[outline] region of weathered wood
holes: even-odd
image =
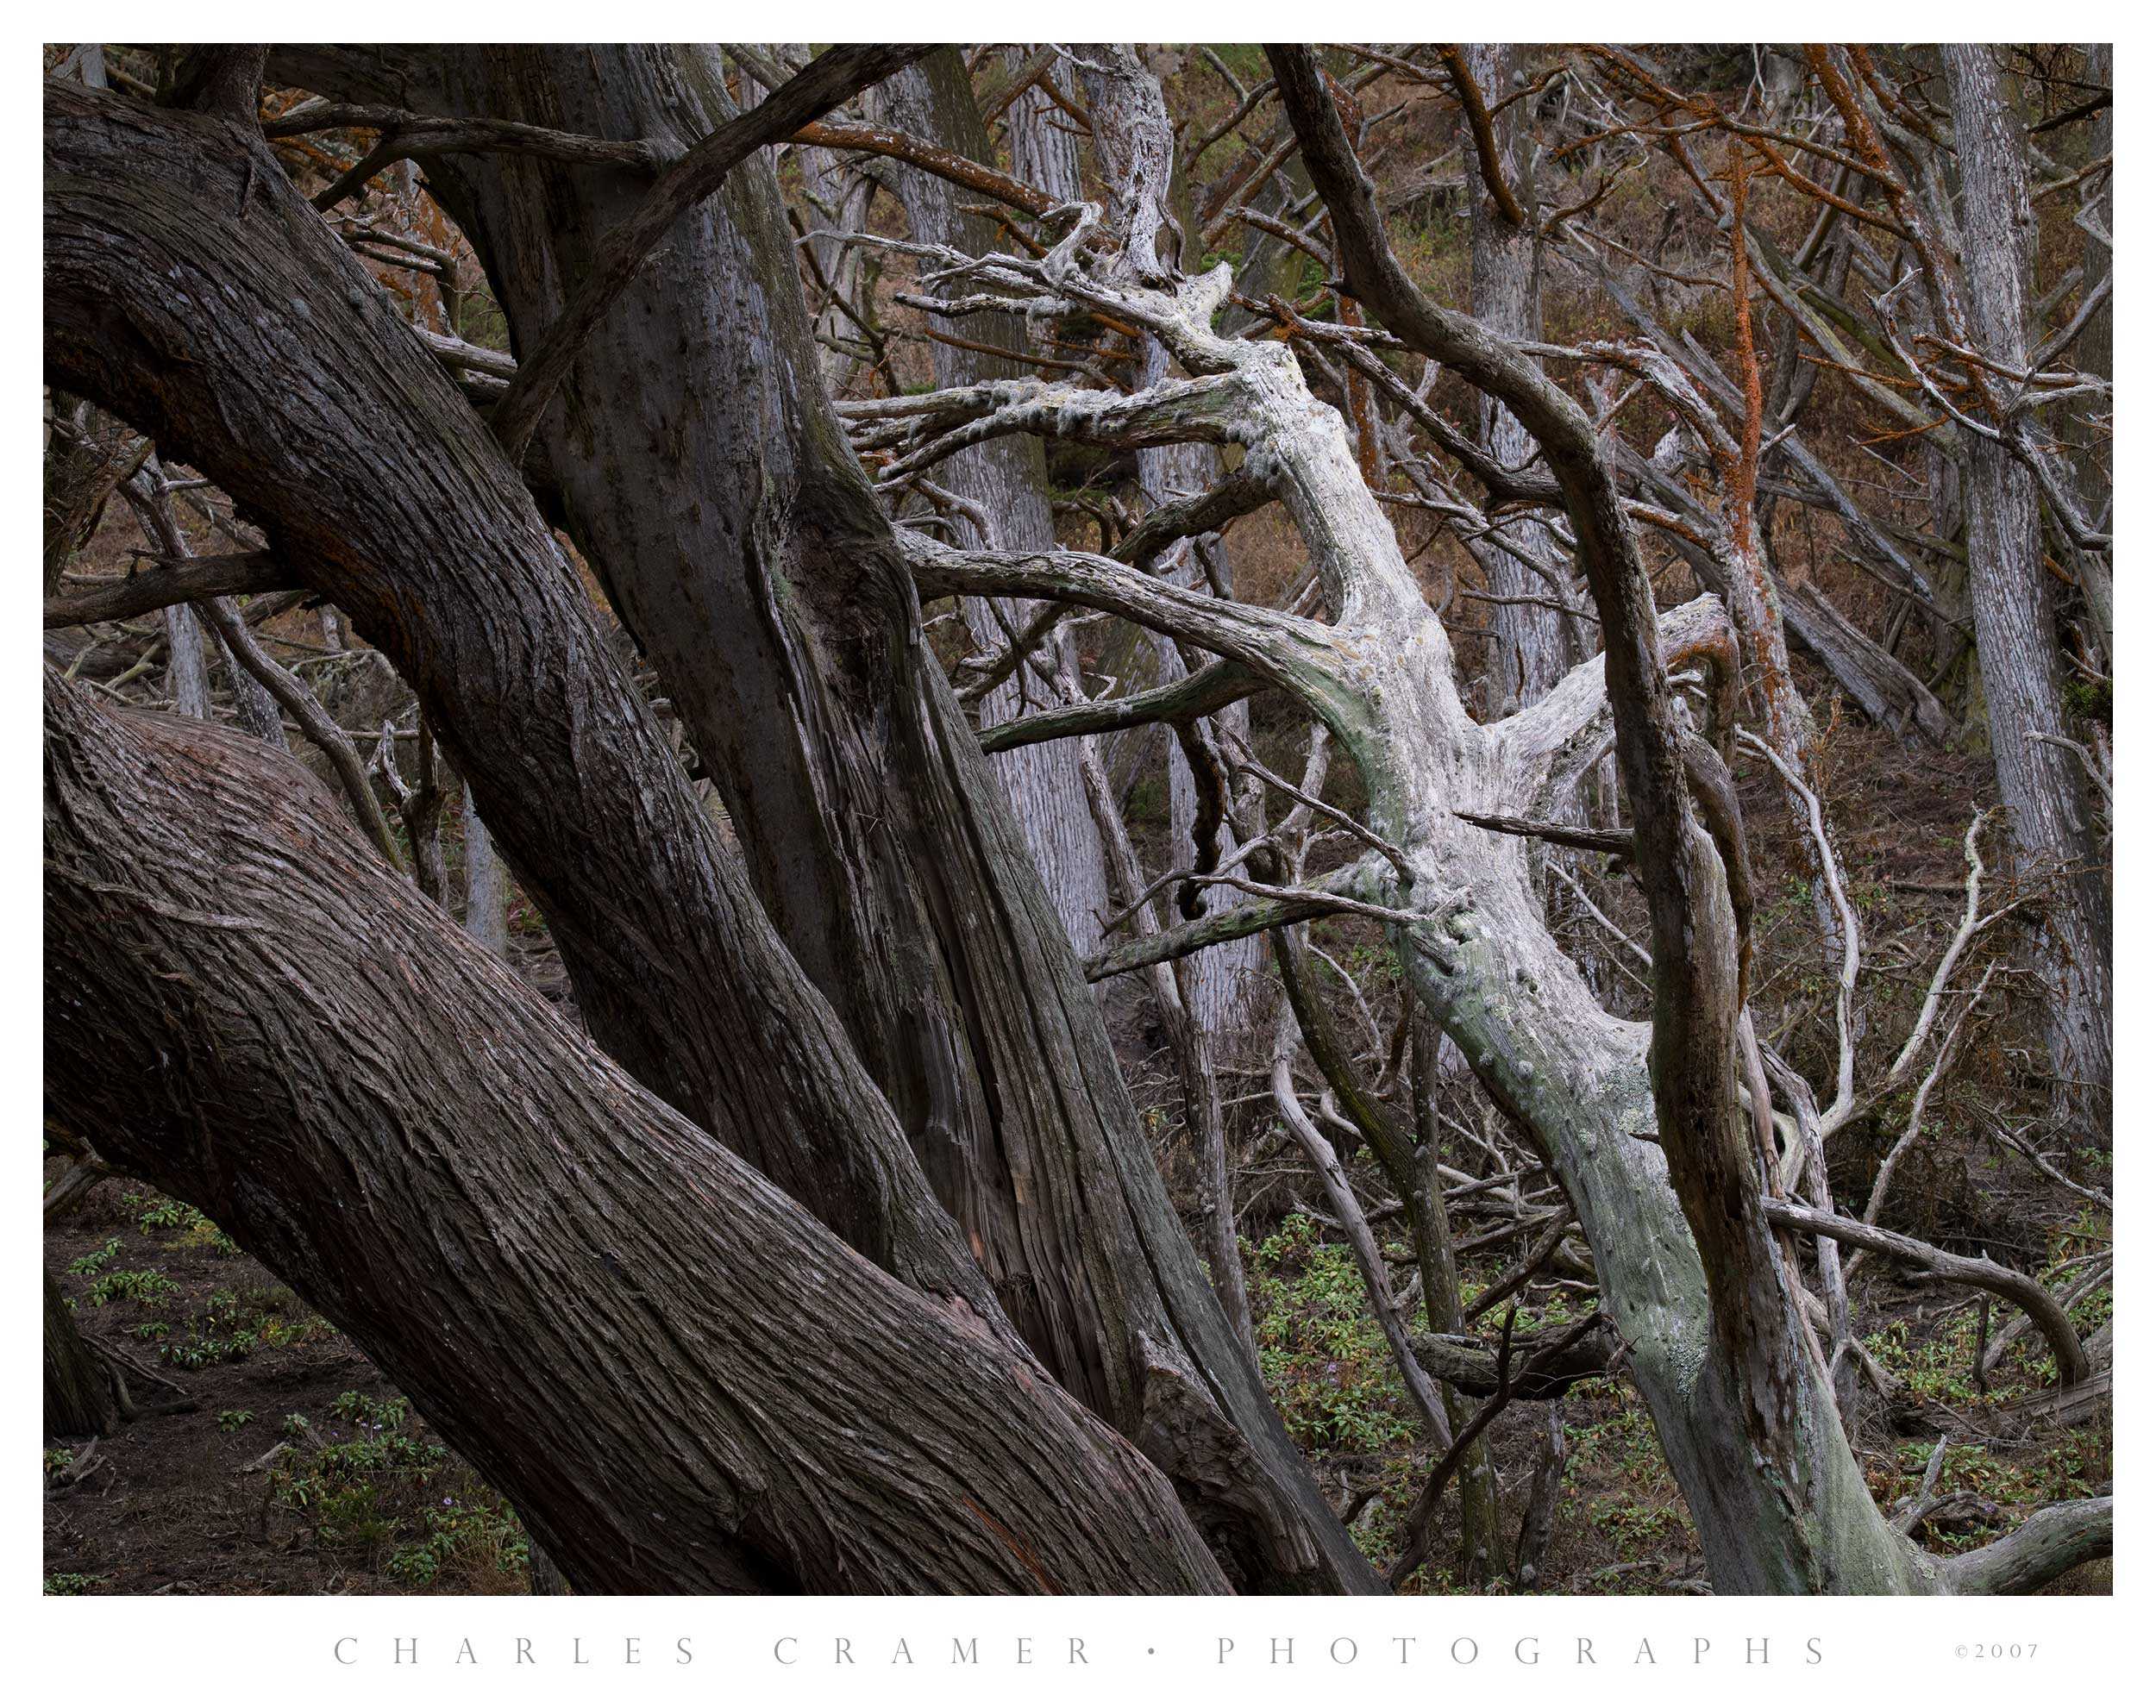
[[[1953,1253],[1874,1224],[1796,1204],[1771,1201],[1766,1206],[1767,1217],[1774,1225],[1819,1236],[1882,1254],[1942,1279],[1977,1287],[2007,1300],[2026,1311],[2054,1355],[2061,1386],[2071,1387],[2087,1379],[2090,1360],[2062,1307],[2047,1289],[2034,1279],[1985,1259]]]
[[[992,768],[1003,785],[1055,909],[1081,958],[1097,949],[1106,907],[1105,851],[1089,810],[1076,750],[1060,747],[1029,752],[1004,748]],[[969,508],[950,518],[956,538],[975,546],[1012,550],[1049,548],[1056,544],[1044,453],[1037,440],[1008,438],[971,447],[943,464],[936,480]],[[962,157],[979,160],[993,155],[962,54],[948,47],[895,74],[869,93],[870,115]],[[993,247],[1000,233],[993,222],[961,207],[952,185],[932,173],[901,165],[893,173],[913,238],[975,252]],[[1022,375],[1030,328],[1010,316],[984,315],[968,319],[967,335],[969,348],[937,342],[931,357],[937,385],[960,385]],[[1007,722],[1036,707],[1057,705],[1077,680],[1076,653],[1067,641],[1048,641],[1020,659],[1012,675],[980,701],[984,726]],[[989,646],[1027,629],[1039,608],[1024,600],[967,600],[962,607],[977,645]]]
[[[1522,103],[1514,102],[1492,116],[1489,110],[1510,93],[1516,50],[1502,43],[1473,43],[1446,50],[1486,194],[1470,194],[1470,313],[1496,335],[1516,341],[1541,339],[1542,243],[1536,182],[1523,140]],[[1500,540],[1477,541],[1470,547],[1492,592],[1505,600],[1489,612],[1493,637],[1487,691],[1491,715],[1501,716],[1541,700],[1565,672],[1592,650],[1583,623],[1532,599],[1559,593],[1520,557],[1563,566],[1569,558],[1545,523],[1531,518],[1504,523]],[[1509,470],[1531,466],[1537,447],[1514,412],[1486,395],[1478,400],[1478,439],[1495,464]]]
[[[682,221],[584,347],[539,437],[568,529],[649,657],[723,797],[762,909],[845,1029],[823,1048],[860,1060],[889,1098],[927,1178],[1012,1321],[1056,1378],[1168,1468],[1238,1585],[1278,1590],[1370,1590],[1376,1580],[1311,1480],[1224,1316],[1168,1198],[1100,1018],[1000,788],[927,647],[906,566],[826,400],[774,178],[753,160]],[[547,118],[593,135],[689,134],[730,112],[713,53],[691,48],[279,50],[279,74],[340,96],[374,99],[389,79],[446,112]],[[504,154],[445,161],[436,189],[482,251],[512,328],[548,325],[571,278],[603,248],[636,185]],[[552,923],[557,909],[500,809],[481,791],[480,809]],[[707,997],[677,992],[688,1025],[724,1029]],[[727,973],[749,999],[758,974]]]
[[[926,1298],[848,1248],[757,1173],[641,1086],[363,848],[322,786],[292,760],[213,726],[104,709],[46,670],[47,1093],[71,1126],[102,1136],[116,1162],[206,1211],[352,1336],[516,1509],[580,1588],[591,1592],[1214,1592],[1226,1586],[1163,1477],[1056,1385],[1011,1336],[957,1300]]]
[[[244,504],[272,543],[393,660],[550,923],[596,1039],[633,1074],[746,1156],[872,1260],[930,1288],[994,1304],[956,1229],[923,1188],[911,1149],[827,1007],[787,953],[593,615],[531,500],[445,378],[344,247],[295,192],[260,138],[236,126],[50,83],[46,86],[46,353],[47,367],[143,429]]]
[[[2001,798],[2008,807],[2017,859],[2029,880],[2054,886],[2045,959],[2057,996],[2046,1007],[2053,1060],[2065,1104],[2109,1125],[2113,1067],[2111,906],[2084,777],[2071,749],[2032,736],[2068,737],[2049,579],[2043,564],[2038,482],[2025,460],[1985,434],[1967,432],[1970,604]],[[2021,123],[2009,104],[1988,50],[1960,44],[1942,49],[1952,85],[1955,138],[1965,188],[1960,252],[1971,329],[1986,359],[2015,373],[2028,367],[2028,309],[2034,229]]]

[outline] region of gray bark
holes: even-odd
[[[1971,605],[1995,765],[2025,880],[2054,886],[2043,957],[2056,998],[2047,1009],[2053,1059],[2065,1102],[2108,1124],[2112,1074],[2110,904],[2104,861],[2093,829],[2086,778],[2073,751],[2041,737],[2071,738],[2063,698],[2049,578],[2044,568],[2037,479],[2021,460],[1987,435],[1967,434]],[[1964,187],[1961,252],[1971,329],[1986,357],[2011,371],[2025,371],[2028,360],[2028,297],[2034,228],[2021,130],[1984,46],[1950,45],[1943,50],[1952,84],[1955,128]]]
[[[1496,335],[1516,341],[1541,338],[1541,239],[1534,223],[1538,204],[1522,146],[1521,103],[1515,103],[1493,117],[1499,163],[1527,217],[1524,223],[1511,220],[1470,171],[1470,312]],[[1539,700],[1589,649],[1576,623],[1542,604],[1506,604],[1489,607],[1495,669],[1487,691],[1490,714],[1502,716]],[[1570,590],[1535,573],[1519,554],[1561,568],[1570,557],[1544,522],[1527,517],[1499,530],[1517,552],[1493,541],[1478,543],[1475,552],[1492,593],[1511,600],[1528,597],[1564,601]],[[1480,441],[1491,455],[1507,469],[1524,466],[1534,454],[1535,442],[1514,415],[1499,401],[1484,397],[1480,403]],[[1494,106],[1511,91],[1515,50],[1505,44],[1465,44],[1463,55],[1487,105]],[[1476,145],[1464,139],[1463,154],[1473,163]]]
[[[991,766],[1005,789],[1055,909],[1081,957],[1098,948],[1106,907],[1105,854],[1085,798],[1078,754],[1067,743],[1031,746],[994,756]],[[973,516],[953,519],[955,537],[979,546],[1012,550],[1046,549],[1056,542],[1044,454],[1038,440],[1005,439],[962,451],[942,466],[936,480],[975,508]],[[993,163],[963,59],[955,48],[943,48],[921,64],[897,73],[869,93],[869,109],[883,122],[969,159]],[[960,210],[961,195],[945,180],[912,166],[893,165],[892,173],[914,239],[978,253],[992,247],[998,233],[993,222]],[[981,722],[988,726],[1059,704],[1078,673],[1075,650],[1067,640],[1047,641],[980,702]],[[963,601],[966,620],[978,646],[996,652],[1026,629],[1039,607],[1023,599]],[[937,385],[947,387],[1017,376],[1029,372],[1021,361],[938,343],[932,351]],[[1010,316],[969,317],[965,335],[969,341],[1023,353],[1028,328]]]
[[[163,614],[168,659],[165,697],[178,714],[204,719],[210,717],[210,682],[207,660],[207,643],[202,623],[190,606],[167,606]]]
[[[1623,769],[1651,884],[1659,991],[1652,1033],[1604,1015],[1544,926],[1518,839],[1463,835],[1452,813],[1535,796],[1585,759],[1574,738],[1596,702],[1591,681],[1569,679],[1540,706],[1490,730],[1467,719],[1452,679],[1450,647],[1353,462],[1338,416],[1313,406],[1286,350],[1217,337],[1209,325],[1226,289],[1225,269],[1165,291],[1133,280],[1151,271],[1144,250],[1103,267],[1078,260],[1084,226],[1033,269],[1042,289],[1147,326],[1199,379],[1115,401],[1044,386],[1033,398],[991,403],[1006,430],[1055,430],[1123,444],[1236,434],[1268,475],[1307,546],[1337,621],[1323,625],[1192,597],[1077,553],[1013,564],[912,542],[917,574],[939,591],[1061,592],[1206,644],[1303,698],[1356,758],[1370,788],[1369,823],[1407,871],[1367,863],[1371,886],[1396,910],[1395,941],[1416,986],[1501,1104],[1539,1137],[1584,1216],[1607,1297],[1697,1517],[1718,1581],[1734,1590],[1909,1590],[1932,1582],[1919,1560],[1883,1523],[1844,1440],[1821,1372],[1808,1359],[1760,1203],[1756,1167],[1735,1090],[1735,933],[1722,872],[1685,791],[1645,575],[1588,418],[1470,321],[1435,310],[1407,284],[1384,248],[1373,204],[1308,54],[1282,50],[1272,58],[1314,178],[1326,189],[1354,288],[1403,335],[1500,394],[1535,434],[1564,488],[1612,648],[1606,664]],[[1638,1136],[1659,1111],[1658,1143]]]
[[[468,788],[464,796],[463,812],[465,873],[464,924],[470,935],[497,957],[506,959],[508,952],[508,874],[505,865]]]
[[[1251,935],[1215,946],[1184,958],[1193,1017],[1216,1050],[1250,1021],[1265,992],[1263,940]],[[1137,456],[1141,491],[1150,507],[1198,495],[1217,486],[1221,477],[1220,457],[1210,445],[1181,444],[1141,449]],[[1198,785],[1180,741],[1166,741],[1170,870],[1190,870],[1197,862]],[[1202,591],[1209,585],[1199,554],[1210,552],[1226,591],[1232,592],[1232,566],[1219,535],[1210,534],[1179,542],[1156,570],[1179,584]],[[1181,651],[1171,638],[1156,635],[1152,648],[1159,678],[1164,685],[1186,679],[1190,673]],[[1238,699],[1199,727],[1216,723],[1230,737],[1247,742],[1250,731],[1248,703]],[[1141,376],[1142,383],[1155,383],[1169,372],[1165,352],[1154,341]]]
[[[1008,140],[1013,178],[1040,189],[1058,202],[1075,200],[1081,191],[1077,140],[1073,124],[1062,109],[1037,84],[1018,95],[1009,108]],[[1060,59],[1042,75],[1069,99],[1072,83],[1068,66]],[[1037,49],[1033,43],[1014,46],[1008,58],[1013,68],[1023,65]]]
[[[202,667],[204,641],[201,625],[206,621],[216,633],[216,647],[241,724],[257,737],[280,749],[289,747],[278,705],[268,689],[245,666],[222,631],[225,626],[239,623],[239,610],[233,597],[222,597],[191,609],[194,659],[188,673]],[[147,541],[169,566],[178,567],[197,554],[175,515],[161,466],[154,455],[147,460],[143,472],[123,489]],[[171,652],[175,680],[179,672],[179,653]],[[174,612],[166,612],[168,637],[173,633]],[[175,695],[175,710],[187,710]]]
[[[2114,463],[2110,423],[2085,427],[2078,422],[2061,424],[2077,447],[2074,472],[2084,515],[2108,532],[2113,525]],[[2113,248],[2115,170],[2108,165],[2099,169],[2095,192],[2085,198],[2081,288],[2084,301],[2100,287],[2115,287],[2116,276]],[[2096,645],[2107,668],[2115,664],[2114,580],[2109,554],[2073,550],[2069,553],[2088,604]],[[2072,347],[2076,365],[2084,373],[2109,382],[2114,374],[2115,291],[2090,313]],[[2114,152],[2113,106],[2108,103],[2094,117],[2089,152],[2091,160],[2102,160]],[[2085,78],[2109,89],[2113,80],[2113,44],[2088,44]]]
[[[746,941],[761,946],[766,911],[793,957],[773,975],[785,989],[797,962],[833,1005],[845,1035],[817,1041],[805,1060],[859,1060],[889,1098],[926,1179],[1023,1336],[1059,1380],[1167,1468],[1239,1585],[1275,1589],[1369,1589],[1376,1580],[1307,1476],[1173,1213],[1091,994],[975,741],[924,644],[903,562],[825,399],[770,171],[752,160],[683,221],[580,353],[536,437],[569,529],[650,657],[723,795],[762,907]],[[451,114],[542,119],[599,137],[700,135],[729,109],[714,61],[699,49],[280,51],[280,74],[339,95],[384,97],[383,78]],[[495,156],[446,163],[433,181],[483,255],[517,339],[551,321],[563,291],[637,193],[631,178]],[[594,1027],[601,1042],[642,1075],[743,1074],[742,1048],[772,1023],[761,972],[697,973],[725,961],[720,948],[679,943],[711,881],[677,869],[629,886],[662,963],[627,981],[650,1044]],[[531,897],[563,935],[562,912],[621,906],[618,876],[558,886],[545,870],[564,858],[529,823],[531,804],[492,796],[432,708],[429,714]],[[912,1159],[880,1185],[824,1163],[780,1182],[872,1252],[891,1246],[851,1202],[901,1202]],[[678,868],[710,843],[703,829],[667,833],[659,850]],[[768,1118],[747,1129],[750,1160],[771,1171]],[[862,1129],[858,1114],[832,1117],[834,1145]],[[627,774],[680,767],[638,751]],[[696,1049],[661,1044],[667,1029],[691,1031]],[[555,799],[582,785],[548,781],[534,791]]]

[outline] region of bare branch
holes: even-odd
[[[2050,1292],[2034,1279],[1988,1260],[1952,1253],[1905,1235],[1802,1204],[1768,1198],[1763,1207],[1771,1225],[1825,1237],[1895,1259],[1928,1277],[1977,1287],[2007,1299],[2027,1312],[2052,1349],[2062,1386],[2071,1386],[2087,1379],[2090,1360],[2065,1312]]]
[[[780,140],[884,77],[933,51],[933,44],[889,45],[848,44],[829,49],[752,110],[730,121],[699,144],[656,182],[630,218],[608,235],[603,264],[580,286],[494,410],[492,428],[513,466],[520,466],[542,416],[588,336],[681,216],[717,191],[734,167],[762,147]]]
[[[1237,660],[1219,660],[1172,682],[1121,698],[1084,701],[1016,719],[983,730],[981,741],[984,753],[999,753],[1036,742],[1122,729],[1155,723],[1180,723],[1215,712],[1246,698],[1263,685],[1257,675]]]
[[[122,579],[94,583],[45,600],[43,626],[47,629],[132,618],[172,605],[238,595],[277,592],[294,588],[298,579],[275,553],[262,551],[226,554],[177,560],[152,560],[153,567],[136,571]]]

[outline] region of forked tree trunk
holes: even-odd
[[[768,816],[736,816],[783,945],[624,671],[607,650],[559,551],[464,404],[260,145],[231,127],[47,90],[47,362],[216,478],[398,667],[562,948],[595,1038],[629,1070],[720,1136],[863,1254],[915,1285],[1012,1317],[1056,1377],[1163,1465],[1239,1583],[1269,1589],[1366,1588],[1375,1582],[1287,1440],[1166,1199],[1096,1010],[972,736],[924,648],[903,566],[824,400],[768,167],[743,166],[716,206],[692,213],[601,327],[540,435],[580,536],[655,658],[713,771],[769,784]],[[442,52],[477,87],[495,77],[500,110],[615,135],[692,134],[725,99],[707,59],[635,48],[611,54]],[[542,326],[613,221],[577,205],[589,169],[534,178],[499,161],[461,208],[511,313]],[[423,64],[388,49],[340,63],[354,79],[407,70],[395,98],[448,97]],[[160,283],[173,268],[198,285],[181,303]],[[902,1129],[861,1067],[864,1059],[906,1117]],[[836,1018],[793,956],[827,979]],[[605,190],[618,218],[636,185]]]
[[[1209,1592],[1226,1586],[1163,1477],[1053,1382],[1000,1323],[912,1290],[849,1249],[755,1171],[631,1079],[374,856],[302,766],[214,725],[107,710],[46,669],[47,1094],[63,1120],[103,1140],[116,1164],[207,1211],[342,1328],[507,1498],[579,1588],[592,1592]]]
[[[46,92],[46,353],[47,365],[215,479],[395,664],[552,927],[595,1037],[625,1068],[755,1163],[869,1259],[930,1289],[992,1301],[956,1231],[922,1188],[912,1150],[830,1013],[780,942],[631,680],[610,649],[553,536],[459,396],[334,235],[289,185],[260,138],[215,117],[163,111],[51,82]]]
[[[1664,652],[1719,645],[1730,668],[1728,631],[1706,621],[1711,600],[1657,622],[1647,576],[1589,417],[1507,346],[1421,297],[1386,247],[1373,198],[1308,51],[1269,48],[1282,94],[1341,238],[1350,285],[1405,338],[1508,404],[1540,444],[1563,491],[1610,646],[1605,659],[1573,672],[1539,705],[1487,729],[1467,717],[1453,679],[1450,646],[1352,458],[1339,418],[1312,404],[1292,356],[1279,344],[1220,338],[1210,326],[1229,285],[1225,266],[1198,280],[1144,282],[1146,247],[1107,263],[1087,256],[1083,223],[1032,268],[1037,288],[1153,331],[1200,379],[1118,400],[1052,387],[1000,411],[1004,430],[1049,430],[1115,445],[1165,436],[1238,437],[1301,533],[1338,618],[1327,625],[1187,597],[1100,559],[994,560],[909,540],[918,578],[937,591],[1055,591],[1198,641],[1300,698],[1356,758],[1369,789],[1369,824],[1391,848],[1359,867],[1363,895],[1398,910],[1393,939],[1416,989],[1503,1106],[1537,1136],[1586,1223],[1605,1297],[1698,1523],[1717,1585],[1735,1592],[1876,1592],[1954,1588],[1956,1573],[1925,1559],[1883,1521],[1843,1436],[1823,1371],[1808,1352],[1761,1201],[1757,1163],[1738,1099],[1736,935],[1727,885],[1685,783]],[[1653,924],[1658,1001],[1651,1029],[1608,1016],[1547,931],[1520,839],[1463,831],[1457,812],[1490,812],[1562,789],[1593,752],[1603,706],[1614,707],[1618,757],[1634,816]],[[945,431],[972,405],[923,405],[923,422]]]
[[[1728,889],[1682,779],[1650,581],[1593,423],[1577,404],[1471,320],[1437,307],[1406,277],[1386,241],[1373,197],[1306,48],[1268,48],[1282,97],[1340,237],[1350,287],[1407,342],[1510,405],[1537,440],[1558,484],[1604,628],[1607,656],[1573,673],[1543,703],[1489,730],[1463,726],[1441,630],[1412,592],[1388,526],[1347,476],[1301,475],[1282,491],[1291,512],[1326,493],[1331,514],[1298,519],[1307,539],[1342,541],[1340,573],[1363,583],[1374,640],[1351,645],[1351,663],[1384,659],[1339,731],[1369,779],[1373,826],[1429,867],[1421,907],[1445,917],[1395,932],[1415,984],[1495,1097],[1533,1132],[1564,1181],[1595,1248],[1598,1275],[1676,1476],[1693,1508],[1717,1587],[1728,1592],[1916,1592],[1972,1586],[1959,1568],[1926,1559],[1883,1521],[1842,1433],[1824,1372],[1805,1346],[1736,1104],[1737,978]],[[1655,1014],[1647,1034],[1601,1011],[1539,916],[1517,839],[1463,835],[1449,811],[1484,800],[1534,800],[1583,760],[1580,695],[1607,700],[1648,897],[1655,967]],[[1344,451],[1309,443],[1305,457],[1338,466]]]

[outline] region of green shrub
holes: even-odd
[[[1294,1439],[1308,1451],[1376,1452],[1414,1438],[1418,1425],[1390,1353],[1372,1313],[1358,1270],[1346,1246],[1325,1242],[1321,1228],[1307,1216],[1288,1217],[1272,1236],[1246,1253],[1261,1371]]]
[[[116,1235],[108,1239],[103,1246],[72,1261],[67,1267],[71,1274],[90,1276],[97,1275],[116,1260],[121,1249],[121,1238]]]

